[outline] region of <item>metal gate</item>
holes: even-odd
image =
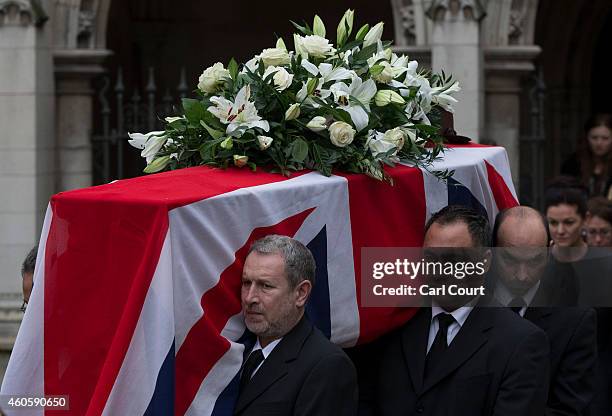
[[[114,84],[111,88],[111,78],[108,73],[99,80],[98,103],[98,121],[94,124],[97,128],[92,138],[93,176],[94,184],[106,183],[115,179],[121,179],[125,177],[126,147],[132,148],[126,151],[135,151],[127,142],[129,132],[146,132],[163,129],[163,117],[172,114],[173,110],[188,93],[185,68],[180,69],[179,81],[174,96],[168,88],[161,95],[156,83],[155,70],[152,66],[147,69],[146,84],[144,88],[137,86],[125,87],[123,79],[123,72],[121,68],[117,69]]]
[[[545,132],[545,106],[546,88],[543,73],[540,67],[530,81],[530,87],[528,91],[527,100],[529,108],[528,120],[529,130],[527,134],[520,137],[520,192],[519,199],[521,204],[531,206],[542,211],[544,204],[544,188],[545,172],[544,147],[546,139]]]

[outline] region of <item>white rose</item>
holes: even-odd
[[[208,68],[203,72],[199,78],[198,88],[203,92],[212,94],[216,92],[221,84],[226,80],[230,78],[230,74],[228,70],[224,68],[223,63],[217,62],[212,66]]]
[[[289,87],[293,80],[294,75],[289,73],[288,71],[281,67],[273,66],[269,66],[264,73],[263,76],[264,79],[270,75],[270,74],[274,73],[273,78],[272,78],[277,91],[282,91]]]
[[[405,143],[406,135],[402,129],[398,127],[388,130],[384,133],[383,140],[393,144],[398,151],[402,149]]]
[[[323,58],[334,53],[334,49],[327,39],[320,36],[314,35],[308,35],[310,36],[300,37],[300,49],[306,53],[307,55],[319,58]]]
[[[347,123],[340,121],[336,121],[329,127],[330,137],[331,142],[335,145],[339,147],[344,147],[348,145],[353,141],[356,131]]]
[[[301,112],[299,103],[294,103],[286,110],[285,115],[285,119],[286,121],[290,121],[298,118]]]
[[[272,138],[268,136],[260,135],[256,137],[258,138],[257,139],[260,150],[265,150],[270,147],[271,143],[273,142],[273,138]]]
[[[288,65],[290,62],[290,57],[286,49],[278,48],[272,48],[264,49],[259,56],[259,57],[263,62],[266,67],[271,66]]]
[[[327,128],[326,121],[325,117],[320,116],[316,116],[308,123],[307,123],[306,127],[313,131],[318,132],[325,130]]]

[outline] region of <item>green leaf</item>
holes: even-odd
[[[234,58],[231,58],[227,66],[227,68],[229,72],[232,79],[233,80],[235,81],[237,79],[238,71],[238,65]]]
[[[306,35],[311,35],[314,33],[313,32],[310,28],[307,23],[304,23],[304,26],[300,25],[295,22],[290,20],[294,27],[303,34]]]
[[[200,125],[206,129],[213,139],[218,139],[224,135],[224,132],[212,128],[205,123],[204,120],[200,120]]]
[[[183,98],[182,100],[182,104],[185,114],[185,116],[191,125],[195,126],[199,124],[202,119],[204,119],[204,115],[207,111],[201,101],[195,99]]]
[[[149,164],[147,165],[143,171],[145,173],[153,173],[158,172],[164,169],[168,164],[170,160],[170,155],[165,155],[167,156],[162,156],[155,159]]]
[[[374,43],[362,49],[354,56],[354,60],[359,61],[363,60],[365,61],[366,60],[376,53],[377,49],[377,45],[378,44]]]
[[[308,144],[302,139],[298,138],[293,142],[292,156],[293,160],[298,163],[302,163],[308,155]]]

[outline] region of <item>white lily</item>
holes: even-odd
[[[168,139],[165,135],[165,131],[153,131],[145,134],[139,133],[127,133],[130,138],[127,142],[135,148],[142,149],[141,156],[146,158],[147,164],[151,163],[155,156],[164,145]]]
[[[343,82],[333,84],[330,89],[334,95],[334,99],[341,109],[349,113],[349,114],[358,132],[367,126],[369,122],[369,114],[370,109],[369,104],[376,94],[377,91],[375,83],[371,78],[364,82],[358,77],[354,77],[349,87]]]
[[[449,86],[436,87],[432,89],[431,94],[432,99],[432,103],[436,104],[443,108],[443,109],[452,113],[454,112],[453,105],[459,101],[450,95],[460,91],[461,89],[458,82],[456,82]]]
[[[332,64],[326,63],[321,63],[318,67],[310,62],[306,59],[302,59],[302,65],[311,75],[316,76],[321,75],[321,76],[325,82],[332,81],[336,81],[346,79],[351,79],[356,76],[357,76],[355,72],[342,67],[338,67],[334,68]]]
[[[317,109],[320,105],[316,103],[313,99],[308,96],[308,82],[304,82],[301,88],[296,95],[297,100],[302,103],[313,107]],[[323,78],[318,78],[317,85],[311,95],[324,100],[328,98],[331,94],[331,91],[328,89],[324,89],[323,85],[325,82]],[[310,78],[309,82],[313,80],[315,78]]]
[[[211,97],[210,101],[216,105],[208,107],[208,111],[217,117],[223,123],[228,125],[226,129],[226,134],[230,134],[240,128],[248,129],[256,127],[268,132],[270,128],[268,122],[261,119],[253,102],[249,101],[250,97],[250,86],[246,85],[238,92],[234,103],[222,97]]]
[[[374,157],[377,158],[395,149],[393,156],[397,153],[397,148],[396,144],[392,142],[385,139],[385,134],[381,132],[374,130],[370,130],[368,133],[368,138],[365,144],[369,149]]]

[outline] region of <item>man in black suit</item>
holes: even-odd
[[[253,244],[245,261],[242,279],[241,299],[246,327],[257,336],[257,341],[249,353],[241,370],[240,391],[234,414],[242,416],[251,415],[355,415],[357,407],[357,382],[355,368],[344,352],[332,343],[304,317],[304,308],[314,283],[315,271],[315,261],[309,250],[298,241],[285,236],[271,235],[257,241]]]
[[[447,298],[437,297],[432,299],[432,307],[423,308],[405,325],[380,343],[382,347],[375,391],[375,415],[450,415],[543,416],[547,392],[549,359],[549,343],[543,331],[505,308],[483,306],[489,302],[481,296]],[[424,247],[444,247],[457,248],[457,253],[466,247],[488,247],[490,243],[490,228],[486,219],[469,208],[450,206],[433,215],[426,225]],[[490,249],[481,249],[483,262],[490,263]],[[480,284],[484,284],[484,277],[468,276],[461,280],[480,279]]]
[[[501,303],[511,308],[519,315],[530,321],[545,331],[550,341],[551,356],[550,388],[545,415],[588,415],[595,390],[595,370],[597,359],[597,345],[596,314],[593,309],[580,307],[555,307],[555,299],[564,298],[555,291],[560,290],[560,286],[553,285],[555,276],[549,276],[554,280],[546,281],[542,280],[548,259],[547,250],[549,240],[546,221],[538,211],[528,207],[519,206],[503,211],[497,216],[493,233],[493,238],[496,246],[501,247],[495,252],[492,275],[495,279],[495,297]]]

